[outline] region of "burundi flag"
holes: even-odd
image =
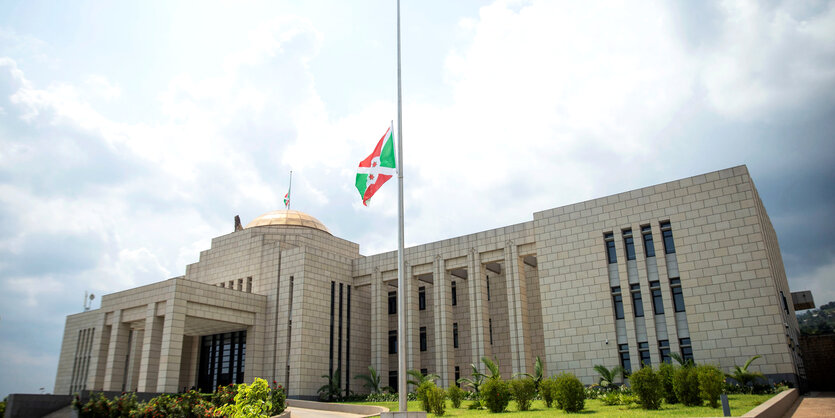
[[[286,209],[289,209],[290,205],[290,192],[288,191],[284,198],[284,202]]]
[[[373,152],[365,159],[360,162],[357,172],[356,179],[356,186],[363,200],[363,204],[367,206],[367,202],[383,184],[396,174],[396,165],[392,130],[390,127],[377,144]]]

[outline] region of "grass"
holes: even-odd
[[[517,410],[515,401],[511,401],[506,412],[498,415],[503,418],[516,417],[534,418],[560,416],[579,416],[590,415],[596,417],[644,417],[648,416],[669,417],[714,417],[722,415],[722,407],[715,409],[708,406],[696,407],[685,407],[679,404],[672,405],[663,403],[660,410],[654,411],[644,410],[634,404],[630,406],[607,406],[599,400],[586,400],[584,410],[577,413],[568,413],[555,408],[546,408],[543,401],[534,401],[530,411],[522,412]],[[754,395],[732,394],[728,396],[732,415],[739,417],[775,395]],[[464,401],[459,409],[452,408],[451,402],[447,401],[446,417],[493,416],[488,410],[472,410],[466,409],[472,401]],[[351,402],[355,404],[382,406],[394,411],[398,410],[398,402]],[[420,401],[409,401],[407,406],[411,412],[421,410]],[[436,416],[429,413],[430,418]]]

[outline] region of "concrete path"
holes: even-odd
[[[327,417],[357,418],[365,416],[364,415],[354,414],[343,412],[328,411],[294,407],[286,407],[292,413],[290,414],[291,418],[304,418]]]
[[[806,418],[829,417],[835,417],[835,392],[816,392],[812,391],[805,395],[800,397],[790,409],[785,413],[784,418]]]

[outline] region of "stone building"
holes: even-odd
[[[797,381],[805,376],[797,342],[798,327],[775,232],[745,166],[732,168],[535,213],[530,221],[405,249],[408,368],[438,374],[444,387],[471,373],[470,365],[486,355],[497,360],[504,376],[532,370],[536,357],[542,358],[547,374],[570,371],[588,385],[596,381],[595,365],[638,367],[642,362],[657,365],[673,353],[728,369],[759,353],[763,358],[751,366],[773,380]],[[343,390],[365,391],[354,377],[372,366],[383,376],[383,384],[397,385],[396,252],[362,256],[358,244],[335,237],[319,220],[298,211],[274,211],[256,218],[245,227],[215,239],[183,276],[103,296],[100,309],[67,316],[54,393],[72,393],[83,389],[172,393],[194,385],[208,391],[218,385],[263,377],[286,385],[291,397],[314,397],[326,374],[340,369]]]

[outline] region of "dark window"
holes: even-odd
[[[604,233],[604,239],[607,251],[608,263],[611,264],[617,263],[617,259],[614,241],[613,237],[613,233]]]
[[[642,297],[639,284],[631,284],[630,286],[632,299],[633,303],[633,309],[635,317],[643,317],[644,313],[642,301]]]
[[[675,312],[684,312],[685,308],[680,279],[678,278],[671,278],[670,281],[672,295],[673,299],[674,309]]]
[[[662,222],[660,226],[661,226],[663,240],[666,254],[670,254],[675,253],[675,247],[672,233],[671,229],[670,222]]]
[[[624,319],[624,313],[621,292],[620,286],[615,286],[617,287],[612,287],[612,293],[615,313],[616,319]]]
[[[660,283],[657,281],[651,281],[650,285],[652,296],[652,300],[654,312],[655,315],[659,315],[664,314],[664,309],[663,304],[662,293],[660,287]]]
[[[458,323],[453,323],[453,338],[454,348],[458,348],[459,347],[458,330]]]
[[[624,245],[625,245],[626,255],[627,260],[635,260],[636,256],[635,257],[635,252],[634,243],[632,235],[632,229],[628,229],[623,231]]]
[[[388,384],[396,393],[398,390],[398,374],[396,370],[391,370],[390,372],[389,370]]]
[[[490,301],[491,295],[490,287],[490,283],[489,276],[486,276],[486,284],[487,296],[487,300]]]
[[[423,376],[427,376],[428,374],[428,369],[426,368],[421,368],[420,371]]]
[[[690,338],[681,338],[680,340],[681,356],[685,361],[690,360],[694,360],[691,342]]]
[[[425,310],[426,308],[426,291],[425,287],[419,287],[419,310]]]
[[[388,292],[388,314],[396,314],[397,312],[397,301],[396,292]]]
[[[650,225],[645,225],[647,226],[642,226],[642,231],[644,246],[646,257],[654,257],[655,253],[653,239]]]
[[[783,291],[780,291],[780,295],[782,299],[782,303],[784,308],[785,313],[789,313],[787,300]]]
[[[397,352],[397,332],[398,331],[394,330],[389,331],[388,349],[388,353],[391,354],[396,354]]]
[[[492,322],[492,318],[488,319],[489,325],[489,333],[490,343],[492,346],[493,342],[493,333]]]
[[[621,366],[624,370],[624,374],[628,375],[631,371],[631,365],[628,347],[628,344],[619,344],[618,349],[619,349],[619,353]]]
[[[646,366],[651,366],[651,360],[649,350],[648,342],[639,342],[639,353],[641,361],[641,366],[642,368]]]
[[[459,387],[460,387],[460,385],[458,381],[460,378],[460,368],[459,366],[455,366],[455,379],[454,384]]]
[[[427,349],[427,332],[426,327],[420,327],[420,351],[426,351]]]
[[[454,281],[452,281],[451,291],[452,301],[452,306],[456,306],[457,304],[457,299],[456,282]]]
[[[658,342],[659,346],[659,351],[660,357],[662,362],[667,363],[671,363],[670,349],[668,340],[661,340]]]

